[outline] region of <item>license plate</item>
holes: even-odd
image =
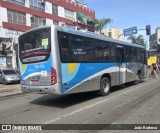
[[[30,81],[30,84],[34,85],[38,84],[38,80],[34,80]]]

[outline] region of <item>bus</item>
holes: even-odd
[[[39,27],[28,31],[22,34],[19,38],[18,54],[19,60],[19,65],[21,76],[21,87],[22,91],[28,93],[33,93],[57,94],[59,95],[75,93],[91,91],[97,91],[100,95],[104,96],[109,94],[111,87],[124,84],[130,82],[138,83],[140,79],[144,79],[146,76],[147,67],[146,62],[146,51],[144,47],[139,45],[112,39],[103,35],[101,35],[86,31],[80,31],[65,27],[61,27],[53,25],[49,26]]]

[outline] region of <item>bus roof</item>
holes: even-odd
[[[45,26],[41,26],[33,28],[21,34],[20,36],[22,36],[30,32],[38,30],[45,28],[50,28],[51,26],[52,25],[49,25]]]
[[[111,38],[104,35],[94,33],[94,32],[85,31],[81,31],[66,27],[64,27],[53,25],[49,25],[47,26],[43,26],[37,27],[27,31],[28,32],[23,33],[22,35],[23,35],[30,32],[41,29],[46,28],[48,28],[52,26],[56,29],[55,30],[64,32],[68,33],[82,36],[96,39],[107,41],[121,44],[126,45],[137,47],[144,48],[146,47],[140,45],[126,42],[114,39]]]
[[[72,34],[79,35],[81,36],[93,38],[106,41],[117,43],[127,45],[136,47],[145,48],[145,47],[140,45],[126,42],[114,39],[111,38],[104,35],[93,33],[95,32],[85,31],[80,31],[65,27],[61,27],[62,31],[65,32]],[[57,28],[58,30],[60,29],[58,28]]]

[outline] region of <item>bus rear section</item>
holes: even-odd
[[[43,93],[54,94],[61,94],[61,90],[55,88],[58,88],[57,79],[57,71],[55,67],[54,66],[53,60],[54,56],[52,52],[51,51],[51,27],[46,27],[48,28],[44,28],[30,31],[20,36],[19,41],[19,64],[21,75],[21,87],[23,92],[29,92]]]

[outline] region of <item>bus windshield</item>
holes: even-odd
[[[19,39],[19,57],[23,64],[24,63],[29,63],[33,62],[33,63],[41,61],[44,61],[48,59],[50,52],[51,48],[49,47],[51,46],[50,39],[50,30],[48,27],[47,29],[43,29],[31,32],[21,36]]]

